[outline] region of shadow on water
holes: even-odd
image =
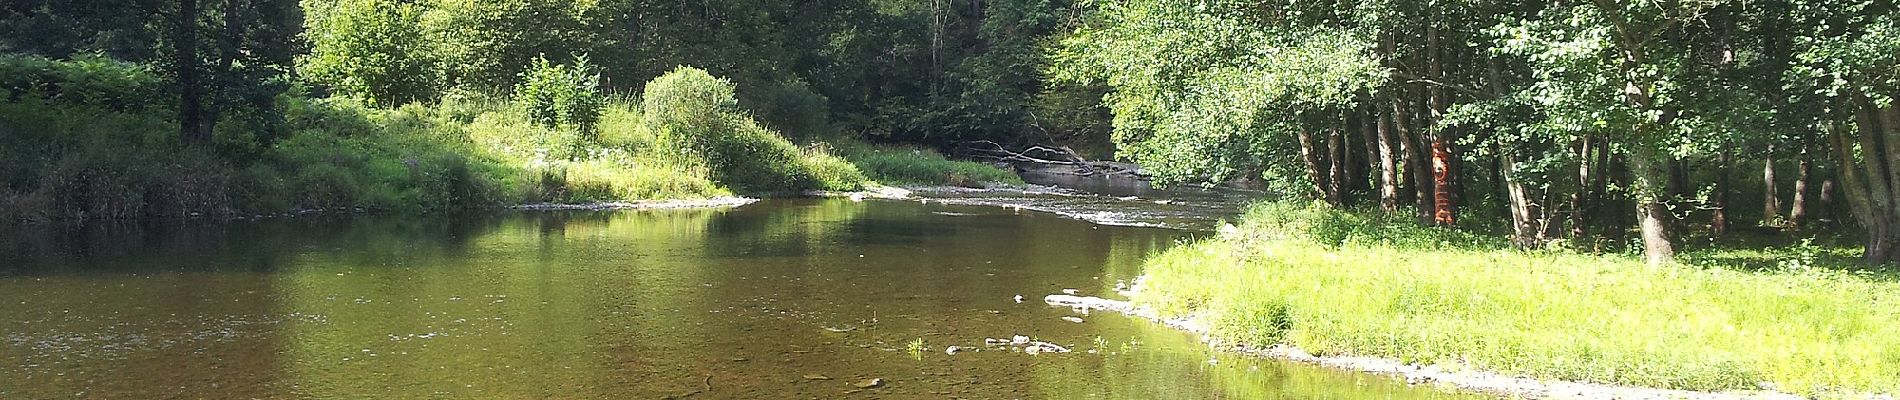
[[[705,398],[1441,398],[1453,396],[1372,377],[1214,353],[1190,335],[1115,315],[1079,315],[1042,305],[1036,298],[1068,288],[1099,295],[1140,274],[1140,259],[1188,236],[1181,230],[1104,226],[1046,214],[980,206],[907,201],[772,200],[729,210],[519,212],[450,216],[399,217],[368,215],[243,222],[220,226],[143,226],[113,231],[48,231],[36,236],[7,235],[0,292],[0,398],[307,397],[330,398],[657,398],[691,393]],[[1025,335],[1074,349],[1071,353],[1030,355],[984,339]],[[883,378],[877,388],[860,389],[853,384]]]

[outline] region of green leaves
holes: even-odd
[[[599,89],[599,72],[583,57],[578,57],[574,65],[553,65],[545,57],[536,57],[530,69],[522,74],[522,82],[516,89],[516,98],[530,121],[551,128],[564,128],[575,129],[589,136],[599,120],[605,100]]]
[[[1200,2],[1135,1],[1102,4],[1085,29],[1061,42],[1050,74],[1060,80],[1077,83],[1106,82],[1113,92],[1105,99],[1115,116],[1115,139],[1123,156],[1144,165],[1162,183],[1211,183],[1293,165],[1293,150],[1285,147],[1295,130],[1307,128],[1304,116],[1331,114],[1353,106],[1356,96],[1385,81],[1387,72],[1371,54],[1372,44],[1348,31],[1264,21],[1246,2]]]
[[[298,58],[305,80],[330,88],[339,94],[361,98],[384,107],[435,99],[443,83],[442,66],[420,24],[422,11],[415,5],[392,0],[306,0],[304,6],[310,16],[306,20],[306,37],[312,46],[309,54]]]

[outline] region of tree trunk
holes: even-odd
[[[1349,153],[1346,148],[1345,137],[1340,128],[1331,128],[1327,138],[1329,176],[1326,195],[1329,203],[1337,207],[1342,207],[1348,204],[1347,192],[1349,187],[1348,173],[1346,166],[1347,157]]]
[[[1668,182],[1666,186],[1668,191],[1664,200],[1671,212],[1666,215],[1668,223],[1667,228],[1673,232],[1671,236],[1675,237],[1677,233],[1688,231],[1688,222],[1686,208],[1687,204],[1686,200],[1691,197],[1690,186],[1687,176],[1687,167],[1685,159],[1670,157],[1667,163]]]
[[[1313,185],[1313,197],[1327,199],[1330,203],[1332,199],[1327,190],[1331,185],[1327,180],[1330,174],[1328,169],[1324,168],[1313,139],[1309,131],[1305,129],[1300,129],[1297,134],[1300,148],[1300,153],[1307,170],[1309,178]]]
[[[1520,248],[1534,248],[1542,245],[1546,238],[1544,234],[1546,230],[1541,205],[1536,202],[1539,197],[1512,174],[1507,172],[1501,175],[1507,191],[1513,235],[1513,243]],[[1510,170],[1515,168],[1516,161],[1514,156],[1500,153],[1499,159],[1502,169]]]
[[[1817,204],[1816,212],[1813,216],[1816,221],[1830,221],[1833,217],[1833,212],[1836,208],[1836,199],[1835,195],[1837,186],[1834,179],[1823,179],[1817,198]]]
[[[1411,112],[1404,99],[1403,89],[1393,95],[1392,106],[1393,127],[1403,145],[1404,171],[1411,179],[1416,202],[1419,206],[1421,221],[1429,222],[1428,213],[1431,202],[1431,182],[1424,166],[1426,161],[1418,141],[1411,129],[1409,112]]]
[[[197,18],[199,14],[197,0],[179,0],[179,8],[174,20],[173,37],[175,56],[174,70],[179,88],[179,105],[180,141],[187,145],[202,145],[209,142],[208,132],[202,119],[202,85],[199,78],[199,59],[197,51],[198,37]]]
[[[1451,130],[1440,126],[1437,123],[1448,109],[1448,99],[1445,89],[1439,85],[1431,85],[1426,88],[1431,121],[1431,149],[1433,194],[1432,211],[1432,221],[1441,226],[1450,226],[1455,224],[1454,169],[1454,159],[1448,137],[1452,136]],[[1442,36],[1437,24],[1433,24],[1427,27],[1427,47],[1428,67],[1427,76],[1444,82]]]
[[[1355,184],[1355,189],[1364,189],[1368,195],[1376,195],[1379,183],[1378,178],[1375,174],[1379,154],[1376,145],[1378,141],[1378,128],[1379,120],[1373,107],[1363,107],[1354,113],[1359,116],[1359,123],[1356,127],[1359,134],[1359,148],[1361,152],[1361,159],[1353,164],[1355,171],[1353,177]]]
[[[1733,162],[1732,152],[1733,144],[1725,142],[1718,156],[1716,177],[1710,200],[1711,206],[1711,229],[1714,235],[1722,236],[1727,234],[1729,225],[1727,211],[1729,204],[1728,200],[1731,183],[1730,174]]]
[[[1900,232],[1896,232],[1896,227],[1900,227],[1900,210],[1895,210],[1895,186],[1900,186],[1900,177],[1894,176],[1893,167],[1900,164],[1900,106],[1891,105],[1883,110],[1864,95],[1856,93],[1853,97],[1860,157],[1856,157],[1843,129],[1832,129],[1832,136],[1840,163],[1841,187],[1857,221],[1866,231],[1865,261],[1870,264],[1890,264],[1900,260]]]
[[[1378,113],[1377,140],[1379,172],[1379,188],[1381,209],[1388,213],[1397,212],[1399,200],[1399,185],[1398,166],[1396,162],[1395,145],[1392,130],[1392,113]]]
[[[1602,170],[1609,162],[1609,153],[1601,142],[1599,136],[1586,134],[1580,141],[1578,155],[1577,192],[1573,194],[1571,236],[1578,238],[1584,238],[1590,235],[1591,220],[1599,204],[1603,201],[1602,194],[1609,175]]]
[[[1636,201],[1641,236],[1644,246],[1644,253],[1647,263],[1652,266],[1660,266],[1671,262],[1675,257],[1674,239],[1669,228],[1672,219],[1666,197],[1669,161],[1649,146],[1639,144],[1633,148],[1628,160],[1634,191],[1631,198]]]
[[[1809,184],[1812,172],[1812,157],[1811,153],[1812,141],[1812,134],[1804,134],[1799,154],[1799,160],[1797,166],[1797,176],[1795,181],[1791,207],[1787,222],[1791,226],[1800,226],[1805,223],[1808,216],[1808,209],[1807,204]]]
[[[1780,201],[1778,193],[1775,163],[1775,146],[1770,143],[1764,156],[1762,177],[1764,198],[1761,225],[1771,227],[1776,226],[1780,223],[1779,219]]]

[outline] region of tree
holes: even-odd
[[[305,36],[311,44],[310,52],[299,57],[298,63],[305,78],[314,83],[328,87],[341,94],[363,98],[375,104],[390,106],[434,99],[443,83],[442,68],[421,25],[422,11],[417,5],[390,0],[306,0],[302,6],[307,16]]]

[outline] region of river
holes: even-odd
[[[1395,399],[1464,397],[1371,376],[1211,351],[1193,336],[1153,323],[1112,314],[1083,315],[1043,304],[1040,297],[1067,289],[1111,298],[1117,285],[1139,275],[1142,256],[1199,235],[1232,196],[1110,195],[963,192],[928,201],[784,199],[719,210],[510,212],[429,216],[349,215],[249,221],[13,231],[0,242],[0,398],[824,398],[1117,399],[1282,398]],[[984,344],[1020,336],[1069,348],[1072,352],[1029,354],[1017,346]]]

